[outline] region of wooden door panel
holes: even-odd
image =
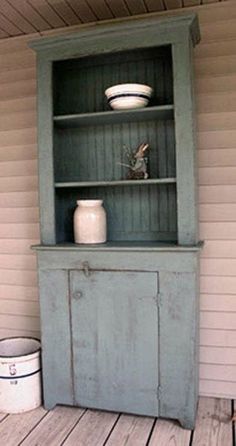
[[[158,310],[157,305],[158,277],[157,273],[141,272],[91,271],[88,277],[81,271],[70,271],[70,277],[71,307],[74,372],[74,391],[76,403],[81,406],[135,413],[150,415],[158,415],[158,401],[157,397],[158,377]]]

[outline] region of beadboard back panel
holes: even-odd
[[[171,104],[173,100],[172,69],[171,50],[168,45],[164,47],[151,49],[128,51],[111,55],[79,58],[54,63],[54,114],[86,113],[110,110],[104,92],[109,87],[117,84],[128,83],[137,83],[146,84],[153,88],[154,92],[149,105]]]

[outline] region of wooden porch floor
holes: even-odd
[[[106,412],[59,406],[53,410],[47,411],[41,407],[28,413],[13,415],[0,414],[0,446],[103,446],[191,446],[235,446],[235,433],[232,418],[234,407],[233,401],[213,398],[201,398],[199,402],[198,414],[195,431],[193,432],[182,429],[177,422],[165,420]]]

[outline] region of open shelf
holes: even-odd
[[[91,181],[75,182],[69,181],[71,182],[56,182],[55,185],[56,188],[72,188],[77,187],[75,188],[86,187],[97,187],[102,186],[100,187],[109,186],[130,186],[157,184],[167,184],[176,183],[176,178],[172,177],[172,178],[147,179],[145,180],[131,180],[97,181]]]
[[[57,127],[62,128],[72,128],[80,126],[111,124],[115,124],[123,122],[130,122],[134,121],[136,122],[149,120],[156,119],[173,119],[173,113],[174,107],[171,103],[170,105],[165,105],[142,108],[129,110],[115,111],[109,111],[90,113],[74,114],[62,115],[54,116],[54,122]]]

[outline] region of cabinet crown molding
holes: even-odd
[[[145,33],[145,38],[142,44],[143,47],[150,46],[150,38],[154,40],[153,45],[158,45],[169,44],[183,40],[189,35],[193,45],[194,46],[198,44],[200,40],[200,32],[197,14],[186,14],[184,15],[161,17],[153,16],[145,18],[134,18],[105,23],[96,23],[79,29],[75,32],[51,37],[41,37],[33,41],[29,42],[29,46],[37,52],[46,54],[49,49],[54,51],[48,55],[50,60],[56,60],[55,51],[59,50],[61,59],[64,50],[67,49],[65,57],[73,57],[73,45],[84,46],[85,43],[91,41],[97,42],[99,50],[99,39],[115,38],[114,39],[123,37],[127,40],[134,37],[139,34]],[[72,43],[71,54],[68,53],[68,48]],[[112,41],[109,41],[107,48],[112,47]],[[107,52],[106,47],[102,51]],[[122,45],[119,49],[122,50]]]

